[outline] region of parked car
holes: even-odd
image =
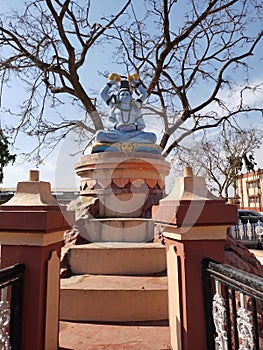
[[[238,218],[243,224],[247,224],[248,222],[248,220],[251,224],[253,223],[257,223],[258,221],[263,222],[263,215],[260,213],[255,211],[249,210],[245,210],[239,209],[238,212]]]

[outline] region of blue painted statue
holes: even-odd
[[[156,140],[156,135],[151,132],[147,132],[143,131],[145,127],[145,123],[141,113],[141,108],[143,103],[147,97],[147,92],[141,82],[138,74],[128,75],[128,79],[121,80],[119,75],[111,72],[107,84],[101,89],[100,94],[102,98],[111,109],[108,121],[109,124],[107,130],[99,130],[95,136],[95,143],[92,149],[92,153],[111,151],[160,153],[160,147],[155,144]],[[112,86],[117,83],[120,83],[119,91],[117,95],[109,93]],[[135,100],[132,97],[132,90],[135,90],[139,97]]]

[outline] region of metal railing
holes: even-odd
[[[22,311],[23,287],[24,281],[24,277],[25,265],[20,263],[14,265],[0,270],[0,290],[1,294],[0,305],[0,349],[7,350],[16,350],[20,349],[21,333]]]
[[[202,265],[202,274],[204,286],[204,305],[206,321],[207,339],[207,350],[263,350],[263,279],[254,275],[230,266],[215,262],[208,259],[204,259]]]
[[[246,224],[241,222],[241,221],[236,225],[231,227],[230,229],[230,233],[233,238],[237,240],[242,242],[245,245],[249,247],[253,247],[259,249],[263,249],[263,224],[261,221],[253,222],[251,223],[249,219]]]

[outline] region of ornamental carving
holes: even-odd
[[[239,339],[241,340],[241,343],[238,350],[253,350],[254,348],[253,335],[253,329],[252,318],[250,313],[248,309],[245,308],[245,297],[242,292],[241,294],[240,292],[240,299],[241,307],[237,312],[238,317],[237,320],[237,327]]]
[[[11,350],[11,345],[10,347],[8,328],[9,330],[10,316],[10,305],[8,301],[2,300],[0,302],[0,349],[7,350]]]
[[[216,280],[216,293],[213,298],[213,318],[215,326],[216,335],[215,342],[215,349],[218,350],[227,350],[227,333],[225,329],[226,319],[226,312],[225,303],[221,293],[221,285],[218,280],[217,282]]]

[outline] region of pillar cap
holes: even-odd
[[[29,181],[18,182],[17,187],[16,193],[10,200],[5,203],[1,205],[0,210],[3,210],[20,207],[22,211],[26,208],[40,207],[41,209],[51,207],[53,210],[55,206],[59,208],[58,202],[52,194],[51,191],[51,186],[49,182],[39,181],[39,170],[30,170],[29,175]]]
[[[204,177],[193,176],[193,172],[191,167],[185,167],[184,170],[184,176],[179,178],[175,178],[175,183],[172,190],[169,195],[160,201],[161,202],[173,201],[192,200],[190,201],[197,200],[220,200],[208,190],[205,181]]]
[[[36,170],[30,172],[29,177],[29,181],[19,182],[17,186],[17,190],[14,196],[7,202],[0,206],[0,231],[30,232],[41,233],[46,233],[54,231],[70,229],[69,228],[73,225],[75,220],[73,211],[67,211],[65,206],[60,206],[51,192],[51,186],[49,182],[39,181],[39,172]]]
[[[193,176],[192,169],[188,167],[184,171],[184,176],[175,180],[175,184],[170,194],[159,202],[159,206],[153,206],[152,212],[152,216],[155,221],[167,224],[173,224],[179,227],[183,226],[218,225],[234,225],[237,221],[237,209],[236,205],[232,205],[226,204],[224,199],[221,199],[215,196],[207,189],[204,177]]]

